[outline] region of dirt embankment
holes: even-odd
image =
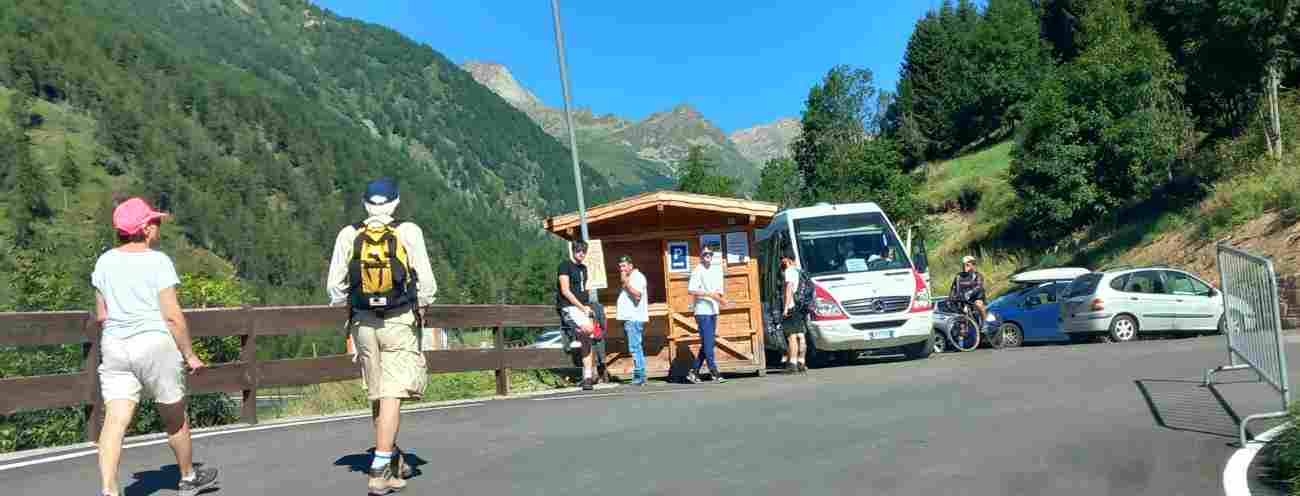
[[[1255,254],[1272,258],[1279,275],[1293,275],[1300,269],[1300,223],[1285,223],[1277,214],[1269,213],[1234,230],[1231,235],[1217,240],[1202,240],[1191,230],[1165,235],[1152,242],[1140,245],[1119,258],[1121,262],[1137,264],[1165,264],[1181,268],[1197,274],[1206,280],[1218,284],[1219,278],[1216,244],[1222,240],[1234,247]]]

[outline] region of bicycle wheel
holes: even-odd
[[[957,349],[961,351],[971,351],[978,347],[980,339],[980,332],[973,318],[967,316],[963,316],[956,319],[950,329],[950,340]]]

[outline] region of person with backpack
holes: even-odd
[[[811,308],[811,304],[813,288],[805,273],[796,266],[797,262],[792,247],[786,246],[782,253],[782,260],[784,280],[784,304],[782,330],[787,339],[787,354],[786,371],[790,373],[806,373],[806,318]]]
[[[349,305],[350,313],[347,327],[355,348],[354,360],[360,363],[364,387],[371,405],[376,442],[368,477],[369,494],[379,495],[404,489],[411,472],[395,442],[400,426],[401,401],[422,399],[428,378],[426,362],[419,341],[423,326],[421,309],[433,303],[437,289],[421,228],[413,222],[399,222],[393,216],[399,203],[399,188],[393,180],[385,178],[368,183],[363,204],[368,217],[363,222],[343,227],[336,238],[327,283],[331,305]]]
[[[120,488],[117,477],[125,433],[131,422],[143,391],[154,399],[179,469],[178,493],[183,496],[193,496],[216,481],[216,468],[196,468],[192,461],[192,438],[187,416],[185,375],[198,373],[207,366],[194,352],[185,317],[178,302],[177,291],[180,282],[172,260],[157,249],[160,238],[161,221],[170,214],[155,211],[139,197],[126,200],[114,209],[112,221],[121,245],[102,254],[95,264],[91,277],[96,296],[96,319],[101,327],[101,362],[97,370],[105,414],[104,423],[98,439],[99,463],[103,496],[118,496]]]

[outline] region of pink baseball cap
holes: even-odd
[[[170,214],[154,211],[142,198],[134,197],[127,200],[115,208],[113,216],[113,225],[116,230],[124,235],[134,235],[140,232],[146,225],[155,220],[170,217]]]

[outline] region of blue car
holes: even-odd
[[[985,324],[987,333],[1002,331],[1002,347],[1016,347],[1025,343],[1069,341],[1069,337],[1061,331],[1059,319],[1059,295],[1077,276],[1091,272],[1082,268],[1055,268],[1025,272],[1012,277],[1014,288],[991,302]]]

